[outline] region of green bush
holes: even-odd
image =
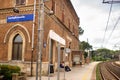
[[[20,73],[20,67],[16,66],[8,65],[0,65],[0,75],[3,75],[4,76],[4,80],[12,80],[12,73]]]

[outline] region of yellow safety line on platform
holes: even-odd
[[[87,80],[88,76],[90,73],[91,69],[87,69],[89,70],[83,75],[82,80]]]

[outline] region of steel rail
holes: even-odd
[[[109,63],[109,62],[107,64],[105,64],[106,68],[108,70],[108,72],[110,72],[117,80],[120,80],[120,78],[117,76],[117,74],[114,73],[113,71],[110,69],[110,65],[111,65],[111,68],[114,68],[114,66],[112,65],[112,62]],[[112,66],[113,66],[113,67]]]
[[[105,63],[101,63],[99,68],[101,77],[102,80],[107,80],[105,74],[104,76],[104,72],[103,68],[105,68],[112,76],[113,77],[117,80],[120,80],[120,79],[117,75],[119,74],[115,73],[114,72],[114,71],[113,67],[114,69],[115,67],[116,66],[112,65],[112,62],[111,62],[107,62]],[[112,69],[113,70],[110,70]]]

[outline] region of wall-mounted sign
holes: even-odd
[[[24,15],[11,16],[8,16],[7,19],[7,23],[12,22],[19,22],[28,21],[32,21],[33,19],[33,14],[26,14]]]
[[[49,37],[54,40],[62,44],[63,45],[65,45],[65,40],[52,30],[50,30],[49,33]]]
[[[66,53],[70,53],[71,51],[71,49],[70,48],[66,48],[65,51]]]

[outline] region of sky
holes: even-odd
[[[119,21],[120,17],[120,3],[114,4],[113,3],[111,10],[112,8],[109,20],[108,26],[106,27],[108,19],[108,18],[110,11],[111,4],[103,4],[102,1],[104,0],[71,0],[72,3],[78,16],[80,20],[80,25],[79,25],[84,31],[83,35],[80,35],[79,40],[82,41],[86,41],[87,43],[87,40],[89,44],[93,46],[93,49],[106,48],[113,50],[120,49],[120,19]]]

